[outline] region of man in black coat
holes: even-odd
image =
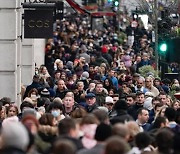
[[[145,94],[142,92],[137,92],[136,97],[137,102],[132,106],[128,109],[128,113],[134,118],[135,121],[137,118],[137,113],[138,109],[142,108],[144,104],[145,98]]]
[[[88,93],[85,97],[87,106],[85,107],[87,108],[85,108],[88,113],[89,113],[98,108],[98,106],[96,102],[96,95],[93,93]]]
[[[39,83],[39,76],[38,75],[34,75],[33,78],[33,82],[28,86],[27,87],[24,95],[23,98],[24,100],[28,95],[29,91],[34,88],[36,88],[38,90],[42,87]]]
[[[111,124],[113,125],[119,122],[121,123],[125,123],[127,121],[133,121],[133,118],[128,114],[127,110],[128,108],[127,103],[126,101],[121,99],[122,100],[119,100],[115,103],[114,108],[115,113],[116,111],[116,115],[110,119]]]

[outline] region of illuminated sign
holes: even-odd
[[[24,15],[24,38],[51,38],[53,35],[53,10],[49,9],[50,10],[42,10],[38,9],[40,10],[25,10]]]

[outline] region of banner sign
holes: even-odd
[[[39,9],[37,10],[25,10],[24,15],[24,38],[52,38],[53,36],[53,11],[52,9],[44,10]]]

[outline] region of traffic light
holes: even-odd
[[[119,0],[113,0],[113,6],[115,7],[119,7]]]
[[[159,45],[159,51],[161,54],[165,54],[167,52],[168,48],[168,46],[166,42],[161,42]]]
[[[180,45],[180,38],[172,38],[174,39],[159,40],[158,50],[159,54],[160,57],[167,63],[175,62],[179,63],[180,61],[180,51],[179,53]]]

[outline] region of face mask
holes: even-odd
[[[60,115],[60,111],[58,110],[55,110],[51,111],[51,113],[54,117],[58,117]]]

